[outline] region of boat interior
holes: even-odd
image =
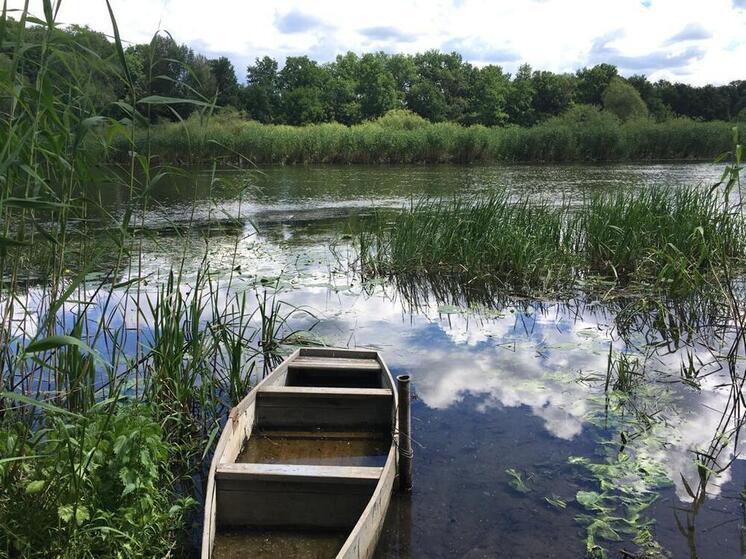
[[[388,371],[376,352],[320,349],[301,349],[265,379],[231,414],[216,453],[220,453],[214,473],[215,538],[211,558],[218,559],[280,557],[335,558],[370,502],[388,459],[396,461],[391,437],[394,424],[395,396]]]

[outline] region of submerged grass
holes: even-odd
[[[414,202],[389,221],[380,215],[370,230],[359,233],[357,237],[362,272],[369,275],[452,274],[467,278],[490,276],[512,287],[548,290],[566,287],[594,276],[625,283],[632,280],[652,282],[685,294],[703,283],[705,276],[717,276],[724,259],[737,268],[743,266],[746,247],[746,220],[738,207],[731,205],[722,193],[698,188],[658,188],[612,193],[596,193],[576,203],[533,202],[528,196],[513,197],[506,191],[488,194],[472,201],[427,198]]]

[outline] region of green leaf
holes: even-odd
[[[135,86],[128,66],[116,19],[109,0],[106,0],[106,3],[112,24],[115,42],[116,52],[123,70],[127,84],[131,89]]]
[[[559,497],[555,496],[549,497],[545,496],[545,501],[552,506],[558,509],[566,509],[567,504],[564,500]]]
[[[73,505],[63,505],[58,508],[58,516],[64,523],[70,523],[73,519],[73,514],[74,516],[76,525],[80,525],[91,518],[87,508],[83,506],[73,507]]]
[[[34,480],[27,484],[25,489],[25,493],[30,495],[38,493],[42,491],[46,485],[46,481],[42,480]]]
[[[588,509],[592,510],[596,510],[601,508],[601,504],[603,500],[603,496],[597,492],[591,491],[578,491],[576,495],[576,500],[579,504]]]
[[[20,456],[1,459],[0,460],[0,465],[7,463],[26,460],[39,458],[43,457],[40,455],[31,455],[27,456]]]
[[[94,350],[87,344],[81,340],[72,336],[66,335],[54,335],[31,343],[25,348],[24,353],[35,353],[68,346],[75,346],[80,348],[89,353],[94,354]]]
[[[531,488],[527,486],[523,479],[522,474],[518,471],[512,468],[509,468],[504,471],[512,478],[508,482],[511,487],[517,491],[521,493],[529,493],[531,490]]]
[[[142,104],[157,105],[184,104],[189,104],[206,107],[212,106],[212,104],[201,101],[190,99],[169,97],[156,95],[153,95],[142,98],[137,102]]]
[[[6,249],[10,247],[27,246],[29,245],[29,243],[15,240],[4,236],[0,236],[0,249]]]
[[[67,205],[62,203],[36,198],[14,198],[6,198],[3,202],[4,206],[22,209],[47,210],[54,210],[67,207]]]
[[[69,411],[57,406],[31,398],[30,397],[12,392],[0,392],[0,398],[19,402],[36,407],[51,413],[64,415],[78,419],[83,419],[83,416]]]

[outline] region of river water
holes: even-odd
[[[377,553],[377,557],[531,557],[578,558],[596,543],[614,557],[630,557],[643,547],[676,557],[723,558],[744,556],[742,493],[746,479],[746,464],[738,460],[708,483],[706,501],[693,511],[687,488],[698,484],[695,450],[707,448],[718,432],[718,423],[728,401],[727,372],[718,368],[725,341],[715,342],[702,332],[692,340],[675,339],[636,311],[633,302],[580,294],[569,300],[529,300],[494,293],[484,296],[461,294],[458,288],[433,289],[432,285],[397,285],[383,281],[363,282],[347,267],[354,254],[348,233],[362,226],[375,208],[395,209],[422,195],[468,197],[502,188],[541,199],[576,200],[592,192],[664,185],[712,184],[720,177],[721,167],[702,163],[604,166],[450,166],[282,167],[251,170],[194,171],[159,183],[153,193],[160,204],[139,217],[148,232],[142,247],[142,272],[157,275],[186,256],[186,274],[208,266],[214,274],[233,275],[234,290],[278,285],[277,299],[309,311],[294,321],[294,327],[309,328],[313,340],[333,346],[372,348],[381,351],[394,374],[410,373],[413,379],[414,490],[411,495],[394,497]],[[625,392],[605,387],[611,348],[613,357],[626,354],[644,380]],[[682,363],[696,363],[697,377],[682,380]],[[727,442],[720,461],[724,463],[737,451],[735,442]],[[111,190],[106,194],[114,210],[125,194]]]

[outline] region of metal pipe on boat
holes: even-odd
[[[400,491],[407,492],[411,491],[412,485],[412,463],[413,453],[411,441],[411,412],[410,375],[400,375],[396,377],[398,394],[398,414],[399,436],[398,440],[399,462],[399,487]]]

